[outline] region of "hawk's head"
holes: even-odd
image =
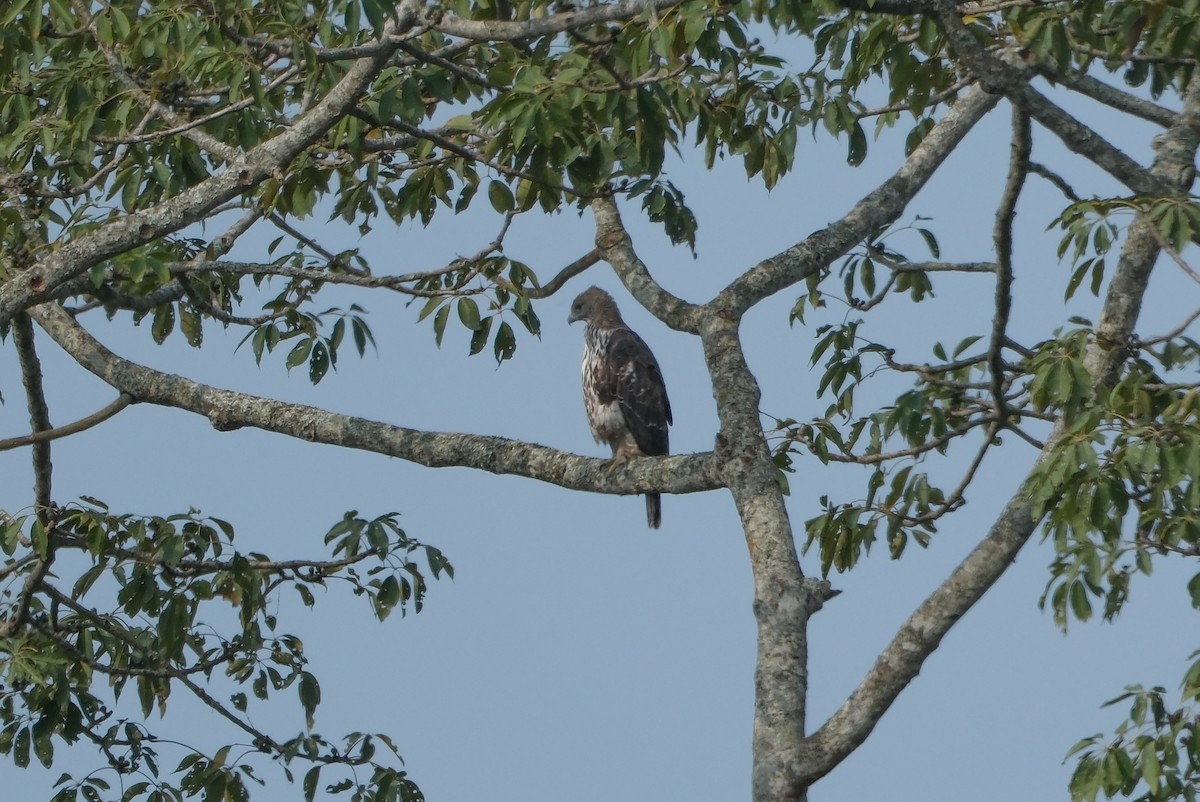
[[[586,322],[601,325],[621,324],[621,318],[617,307],[612,297],[602,289],[593,286],[582,293],[573,301],[568,318],[569,324],[581,320]]]

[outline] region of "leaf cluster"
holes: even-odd
[[[382,740],[395,752],[388,736],[350,735],[340,747],[311,732],[322,695],[318,679],[308,668],[302,639],[280,629],[281,594],[290,587],[307,608],[317,604],[315,591],[339,582],[367,600],[380,621],[394,611],[421,610],[427,591],[427,576],[454,575],[442,551],[408,537],[394,512],[367,520],[350,511],[324,537],[331,554],[321,559],[275,561],[263,553],[237,551],[231,524],[191,512],[163,517],[115,514],[93,498],[57,511],[48,525],[39,519],[12,519],[4,524],[0,546],[9,557],[0,594],[0,621],[20,623],[0,647],[0,751],[22,767],[33,757],[50,768],[57,748],[86,741],[103,753],[107,767],[78,779],[64,774],[56,800],[90,799],[110,788],[104,774],[121,778],[124,800],[165,800],[197,795],[212,799],[248,800],[247,780],[259,783],[250,755],[260,753],[288,765],[297,760],[319,766],[369,767],[376,778],[359,788],[360,799],[417,799],[419,794],[399,770],[374,761],[374,742]],[[203,748],[165,741],[148,722],[154,711],[166,717],[173,692],[194,694],[251,739],[237,759],[231,743],[209,755]],[[309,731],[291,739],[276,739],[251,725],[250,708],[292,688]],[[224,703],[204,689],[218,678],[237,688]],[[185,752],[173,772],[162,764],[168,750]],[[30,581],[52,563],[56,580]],[[132,692],[138,715],[130,715],[123,700]]]

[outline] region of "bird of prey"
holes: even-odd
[[[635,457],[664,455],[668,453],[668,427],[673,421],[665,384],[658,363],[646,343],[625,324],[612,297],[598,287],[592,287],[579,295],[572,304],[568,322],[585,321],[584,350],[581,368],[584,400],[591,431],[596,441],[610,445],[614,465]],[[646,498],[647,519],[650,528],[658,528],[661,522],[661,499],[658,493],[647,493]]]

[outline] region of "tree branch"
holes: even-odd
[[[615,200],[610,196],[595,198],[591,204],[596,226],[596,247],[601,257],[612,266],[622,282],[638,302],[659,319],[676,330],[697,334],[700,320],[704,312],[703,308],[682,300],[664,290],[653,278],[633,247],[631,239],[622,222]]]
[[[561,289],[569,279],[581,274],[601,260],[599,249],[594,249],[572,262],[559,271],[551,280],[533,288],[527,288],[523,291],[529,298],[538,299],[550,297]],[[515,292],[516,288],[506,283]]]
[[[869,236],[872,231],[897,219],[910,201],[979,120],[994,107],[998,98],[976,87],[964,93],[927,135],[895,174],[863,198],[841,219],[776,255],[764,260],[730,284],[714,299],[713,306],[725,314],[740,316],[759,301],[825,268]]]
[[[802,751],[808,682],[807,620],[834,594],[828,582],[804,578],[799,562],[794,536],[759,415],[761,392],[756,378],[746,363],[738,331],[741,317],[708,313],[699,318],[705,361],[712,380],[721,425],[717,438],[718,462],[736,506],[746,539],[754,581],[753,607],[757,628],[752,789],[755,802],[795,798],[787,791],[791,768]]]
[[[954,625],[1003,574],[1040,522],[1022,487],[1014,494],[978,546],[918,608],[897,633],[855,691],[829,720],[807,739],[802,764],[794,769],[795,784],[802,789],[826,774],[863,742],[902,690],[915,678],[924,662]],[[1083,361],[1095,388],[1111,386],[1128,355],[1140,309],[1159,250],[1151,229],[1155,225],[1140,214],[1127,235],[1096,326],[1096,336]],[[1186,175],[1200,145],[1200,80],[1193,80],[1186,94],[1184,107],[1173,125],[1162,135],[1152,171],[1155,181],[1170,186],[1174,195],[1181,191],[1177,181]],[[1068,425],[1059,417],[1035,464],[1045,461],[1063,437]]]
[[[624,0],[610,5],[600,5],[557,12],[544,17],[519,21],[495,20],[473,20],[447,15],[432,24],[432,29],[451,36],[482,41],[509,41],[534,38],[556,34],[577,28],[609,22],[632,19],[650,9],[661,11],[680,4],[686,0]]]
[[[1194,282],[1200,283],[1200,273],[1187,262],[1171,243],[1168,242],[1159,229],[1155,227],[1152,232],[1160,249]]]
[[[402,275],[367,275],[356,272],[334,272],[325,268],[296,267],[275,263],[268,263],[196,260],[166,263],[167,270],[181,277],[191,273],[222,272],[239,275],[272,276],[307,281],[374,289],[386,289],[415,297],[440,297],[446,295],[466,294],[465,290],[458,289],[436,290],[420,290],[407,285],[423,278],[432,278],[463,267],[482,257],[478,255],[461,260],[448,267],[435,269],[427,272]]]
[[[544,446],[492,436],[426,432],[204,385],[181,376],[160,372],[117,356],[98,342],[60,307],[44,304],[29,313],[50,336],[85,369],[141,402],[176,408],[208,417],[213,426],[222,432],[248,426],[309,441],[352,448],[404,459],[428,467],[469,467],[497,474],[519,475],[571,489],[610,494],[691,493],[723,487],[719,462],[711,452],[683,456],[640,458],[614,469],[609,461],[574,455]]]
[[[1003,427],[1008,417],[1008,406],[1004,395],[1005,383],[1005,366],[1003,354],[1011,308],[1011,288],[1013,277],[1012,253],[1013,247],[1013,225],[1016,214],[1016,205],[1028,174],[1028,163],[1031,151],[1031,135],[1029,117],[1022,109],[1013,108],[1010,168],[996,217],[993,237],[996,255],[995,313],[988,353],[988,364],[991,382],[991,392],[996,411],[997,426]]]
[[[119,217],[86,234],[65,242],[34,266],[9,278],[0,288],[0,326],[5,325],[16,313],[53,297],[59,287],[104,260],[138,245],[176,231],[202,219],[220,205],[250,190],[285,166],[343,116],[387,62],[395,46],[354,64],[330,91],[305,114],[273,138],[232,159],[226,169],[171,198],[145,210]],[[401,0],[397,7],[397,21],[389,19],[385,26],[384,37],[414,25],[420,3],[416,0]]]
[[[40,361],[36,352],[32,325],[27,315],[19,314],[12,321],[13,335],[26,392],[31,428],[34,436],[52,429],[43,386]],[[44,437],[32,443],[32,459],[35,482],[34,489],[36,515],[43,523],[47,522],[52,502],[51,491],[52,468],[49,438]]]
[[[1060,72],[1049,66],[1043,65],[1038,69],[1044,77],[1090,98],[1111,108],[1156,124],[1165,128],[1173,123],[1176,116],[1175,112],[1115,87],[1088,75],[1067,70]]]
[[[1016,67],[1006,59],[997,57],[983,48],[963,22],[952,0],[931,0],[937,8],[935,16],[953,51],[990,91],[1002,93],[1015,105],[1057,136],[1067,148],[1097,165],[1138,195],[1179,195],[1180,191],[1176,177],[1162,176],[1143,167],[1099,134],[1053,103],[1029,84],[1032,67]]]
[[[63,426],[35,431],[28,435],[4,439],[0,439],[0,451],[10,450],[66,437],[93,427],[112,417],[130,404],[133,400],[128,394],[122,393],[111,403],[100,410],[77,421]]]
[[[1057,173],[1037,162],[1030,161],[1028,165],[1029,172],[1040,176],[1048,181],[1052,184],[1068,199],[1073,202],[1077,202],[1082,199],[1067,182]]]
[[[1198,319],[1200,319],[1200,307],[1191,313],[1182,323],[1164,334],[1145,339],[1138,339],[1135,345],[1139,348],[1145,348],[1160,344],[1174,339],[1180,336]]]
[[[895,460],[916,457],[944,447],[951,442],[981,426],[995,424],[994,417],[986,416],[971,420],[961,426],[911,448],[875,453],[855,454],[848,452],[826,454],[826,458],[831,462],[861,465],[876,465]],[[811,449],[812,440],[808,437],[798,433],[792,439]]]

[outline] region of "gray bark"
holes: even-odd
[[[29,315],[78,363],[111,386],[139,402],[175,408],[207,417],[220,432],[248,426],[300,439],[383,454],[430,467],[471,467],[497,474],[519,475],[568,488],[615,494],[638,494],[653,490],[670,493],[687,493],[714,489],[723,485],[714,453],[632,460],[617,469],[608,468],[608,461],[574,455],[544,446],[492,436],[422,431],[209,386],[131,362],[106,349],[60,307],[48,304],[33,309]]]

